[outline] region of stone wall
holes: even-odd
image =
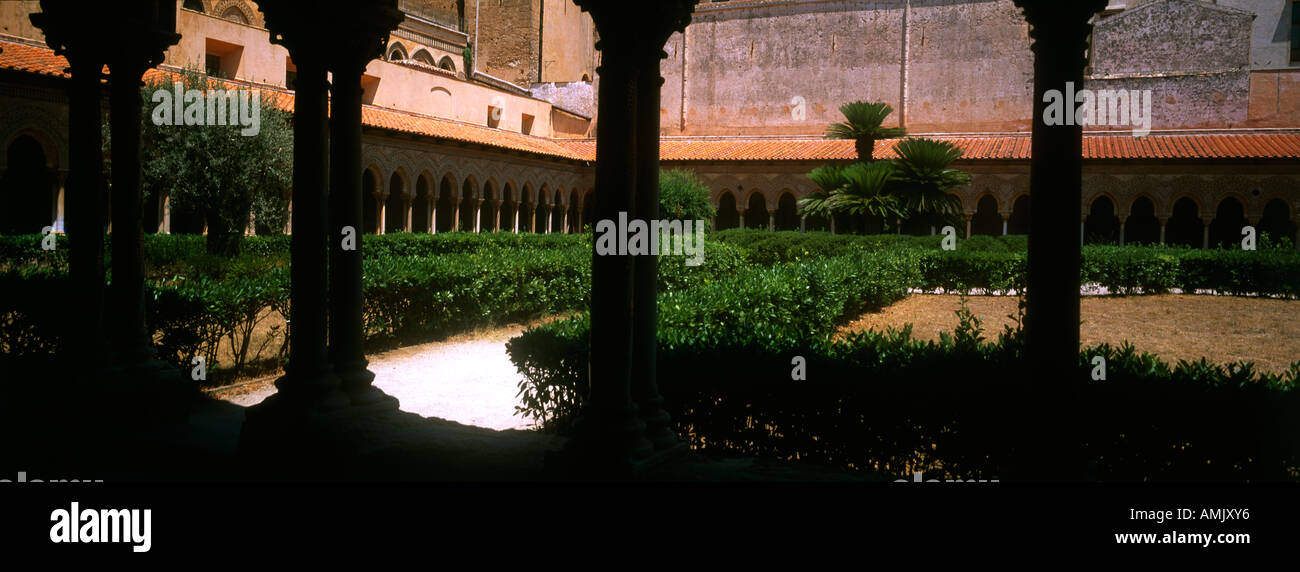
[[[699,4],[690,28],[670,39],[661,69],[665,79],[662,108],[663,133],[673,135],[817,135],[830,123],[842,120],[837,107],[852,100],[886,101],[896,109],[891,124],[902,124],[912,133],[1028,131],[1031,127],[1033,63],[1027,24],[1011,0],[851,0],[771,1],[734,0]],[[1283,13],[1278,0],[1234,1],[1261,10],[1261,14],[1195,0],[1130,1],[1118,14],[1100,19],[1094,33],[1091,72],[1085,88],[1153,91],[1153,129],[1214,128],[1300,125],[1300,114],[1293,103],[1297,77],[1277,70],[1251,72],[1262,61],[1252,55],[1252,46],[1260,46],[1259,18],[1274,22]]]
[[[476,66],[477,70],[521,86],[527,86],[538,79],[539,59],[539,36],[542,0],[492,0],[478,3],[478,29],[469,31],[471,41],[478,41]],[[467,14],[467,26],[473,27],[472,18]],[[467,7],[469,13],[474,12]]]

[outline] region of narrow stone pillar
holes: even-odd
[[[1107,0],[1078,0],[1071,2],[1042,2],[1035,0],[1015,0],[1027,19],[1034,57],[1032,144],[1030,174],[1030,208],[1025,327],[1025,353],[1029,375],[1022,379],[1025,422],[1037,428],[1016,440],[1019,453],[1010,472],[1016,479],[1048,479],[1067,480],[1083,478],[1082,453],[1072,408],[1079,348],[1081,248],[1066,222],[1079,219],[1082,200],[1082,127],[1076,122],[1046,122],[1049,92],[1067,92],[1071,83],[1077,89],[1083,86],[1086,47],[1091,34],[1091,17],[1106,6]]]
[[[745,218],[746,210],[738,210],[739,220],[739,228],[743,229],[747,228]]]
[[[970,239],[972,231],[972,225],[973,215],[968,214],[964,216],[965,224],[965,238]]]
[[[1159,242],[1162,246],[1166,244],[1166,229],[1168,218],[1159,218],[1160,227]]]
[[[1203,236],[1202,249],[1207,249],[1210,247],[1209,240],[1209,235],[1211,223],[1213,222],[1213,219],[1202,218],[1203,226]]]
[[[461,199],[458,197],[453,197],[451,226],[450,230],[453,232],[460,230],[460,209]]]
[[[597,47],[601,52],[598,110],[594,206],[596,221],[617,220],[619,213],[634,213],[649,200],[637,193],[654,193],[653,189],[637,187],[650,181],[649,167],[658,163],[651,150],[640,145],[658,137],[658,132],[637,134],[658,123],[658,104],[652,119],[638,111],[649,104],[640,99],[658,90],[658,83],[640,85],[656,76],[659,54],[669,34],[684,29],[695,3],[682,0],[648,3],[628,3],[611,0],[574,0],[581,8],[591,14],[600,38]],[[637,460],[649,456],[655,447],[645,436],[645,422],[638,416],[631,384],[635,330],[631,316],[650,317],[650,310],[637,294],[635,264],[632,256],[602,254],[593,248],[589,377],[590,388],[575,435],[565,451],[585,465],[607,473],[626,474]],[[636,336],[636,352],[646,352],[653,339]],[[640,273],[641,281],[652,280],[654,267],[646,265]],[[655,56],[655,71],[643,70],[652,52]],[[643,292],[648,303],[653,307],[653,295]]]
[[[800,219],[800,232],[806,232],[806,216],[801,216]]]
[[[363,206],[362,135],[362,76],[368,63],[381,55],[389,32],[400,20],[400,14],[373,7],[368,10],[358,10],[357,17],[343,30],[332,30],[326,65],[333,79],[329,124],[329,231],[328,238],[329,264],[329,359],[342,388],[353,404],[398,408],[397,400],[373,386],[374,373],[369,370],[364,351],[364,299],[362,274],[365,240],[361,234]],[[354,248],[345,249],[341,238],[351,228],[356,238]],[[402,201],[406,228],[410,229],[411,201],[404,197]]]
[[[512,217],[513,219],[512,227],[512,231],[515,235],[519,233],[519,222],[521,205],[516,202]]]
[[[481,233],[481,224],[482,206],[484,199],[480,198],[476,198],[473,205],[474,211],[474,226],[473,233]]]
[[[69,242],[69,281],[77,295],[66,302],[76,308],[77,324],[65,324],[70,353],[84,363],[97,367],[72,367],[81,385],[89,385],[105,369],[110,358],[105,330],[104,234],[107,193],[103,177],[102,104],[102,71],[106,55],[102,47],[108,41],[96,13],[107,11],[107,6],[94,3],[83,5],[54,0],[41,0],[41,11],[30,15],[29,20],[43,32],[47,45],[68,60],[70,69],[68,124],[70,170],[67,230]]]
[[[178,370],[159,360],[153,346],[152,336],[146,325],[145,286],[143,263],[142,160],[142,79],[145,72],[162,61],[164,49],[180,40],[175,31],[174,11],[163,17],[167,22],[153,20],[146,15],[154,6],[147,2],[134,2],[121,7],[122,13],[103,25],[115,28],[118,35],[108,49],[108,65],[110,69],[110,126],[112,142],[112,217],[115,230],[112,242],[112,284],[109,293],[113,322],[108,331],[114,343],[114,363],[120,374],[120,382],[142,388],[160,382],[180,384],[182,378]]]
[[[378,219],[376,223],[377,234],[384,234],[387,232],[386,223],[387,218],[386,213],[387,193],[377,194],[372,199],[376,201],[376,211]]]
[[[431,234],[436,234],[437,232],[436,226],[437,222],[437,206],[438,202],[435,197],[429,196],[426,200],[428,205],[427,214],[428,219],[427,226],[428,232]]]
[[[775,211],[770,210],[768,211],[769,227],[769,231],[775,231]]]
[[[829,220],[830,232],[835,235],[836,231],[835,217],[832,213],[832,215],[828,215]]]
[[[277,393],[248,411],[250,422],[263,411],[269,412],[281,409],[329,411],[347,407],[352,401],[341,389],[341,381],[333,371],[327,347],[329,330],[327,286],[330,282],[327,264],[330,250],[337,247],[342,237],[327,233],[327,196],[330,135],[327,113],[328,84],[326,63],[323,57],[324,46],[318,44],[318,31],[311,28],[313,22],[301,20],[286,4],[276,3],[278,10],[267,11],[269,2],[261,2],[268,26],[287,48],[297,68],[294,104],[294,147],[293,170],[294,208],[291,214],[294,231],[291,238],[289,342],[290,352],[284,375],[276,381]],[[360,235],[365,230],[358,224],[355,231]],[[355,255],[359,265],[360,254]]]
[[[1125,246],[1125,231],[1126,221],[1127,217],[1118,217],[1120,222],[1119,229],[1119,246]]]
[[[634,260],[632,354],[631,374],[632,394],[641,420],[645,426],[645,435],[658,451],[681,445],[672,427],[671,416],[664,408],[657,382],[657,321],[658,255],[636,256]],[[659,176],[661,87],[665,81],[660,74],[660,61],[668,55],[662,50],[665,37],[656,44],[657,37],[651,37],[639,57],[636,84],[635,138],[636,192],[633,207],[633,217],[647,222],[658,218],[660,205]],[[652,232],[659,232],[651,225]]]
[[[544,228],[544,233],[549,235],[552,231],[552,218],[551,214],[552,204],[542,205],[542,211],[545,223]]]
[[[492,213],[492,231],[499,231],[501,227],[500,220],[502,212],[501,211],[501,206],[503,203],[503,199],[493,199],[489,202]]]
[[[1008,229],[1009,215],[1004,214],[1002,217],[1002,235],[1005,236],[1008,234]]]

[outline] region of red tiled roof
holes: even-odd
[[[1139,138],[1122,133],[1098,133],[1084,134],[1083,157],[1090,160],[1189,159],[1300,159],[1300,129],[1294,130],[1245,131],[1229,133],[1184,133],[1154,134]],[[447,119],[365,105],[363,109],[363,124],[370,127],[571,160],[595,161],[595,141],[590,139],[554,139],[525,135]],[[853,141],[801,138],[662,137],[661,142],[661,161],[819,161],[852,160],[856,158]],[[944,135],[931,138],[952,142],[963,149],[965,160],[1026,160],[1030,158],[1031,138],[1027,133],[986,135]],[[0,40],[0,68],[57,77],[68,77],[66,60],[46,48]],[[292,110],[293,94],[282,89],[265,86],[254,86],[273,99],[277,108]],[[876,158],[894,158],[893,147],[896,139],[876,142]],[[152,70],[145,78],[152,79],[168,71]]]

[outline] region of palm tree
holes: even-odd
[[[895,167],[889,162],[855,163],[848,166],[826,165],[813,170],[808,176],[820,188],[799,201],[800,215],[831,216],[838,214],[886,216],[900,214],[896,198],[887,192]]]
[[[840,123],[831,124],[826,131],[826,137],[833,139],[853,139],[859,160],[865,162],[873,161],[874,142],[878,140],[902,137],[906,135],[906,129],[881,126],[894,109],[884,102],[870,103],[859,100],[842,105],[840,109],[846,120]]]
[[[914,138],[899,142],[894,149],[899,158],[894,162],[894,172],[890,187],[891,194],[897,198],[899,209],[906,216],[927,215],[951,219],[961,213],[960,199],[948,193],[951,189],[970,184],[971,175],[949,166],[962,155],[962,150],[952,143],[923,138]]]

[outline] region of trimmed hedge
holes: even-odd
[[[811,335],[794,326],[777,338],[752,335],[747,329],[768,330],[759,323],[711,330],[684,343],[672,309],[662,307],[657,381],[680,433],[702,452],[788,459],[903,476],[920,469],[932,478],[995,478],[1013,462],[1011,446],[1029,429],[1023,426],[1026,411],[1076,428],[1086,457],[1096,461],[1097,477],[1103,480],[1183,479],[1196,480],[1295,479],[1300,460],[1294,436],[1300,435],[1300,361],[1282,376],[1256,373],[1248,364],[1213,365],[1202,361],[1171,366],[1131,348],[1094,347],[1080,353],[1074,380],[1060,380],[1058,388],[1026,384],[1018,333],[1007,330],[993,343],[984,342],[978,319],[967,315],[957,333],[936,343],[911,340],[909,331],[854,333],[842,339]],[[530,329],[507,345],[522,375],[519,412],[551,431],[567,433],[580,410],[586,383],[588,317],[581,316]],[[1107,358],[1107,382],[1090,382],[1092,356]],[[806,358],[807,380],[791,380],[792,356]],[[1061,390],[1050,400],[1025,392],[1027,386]]]

